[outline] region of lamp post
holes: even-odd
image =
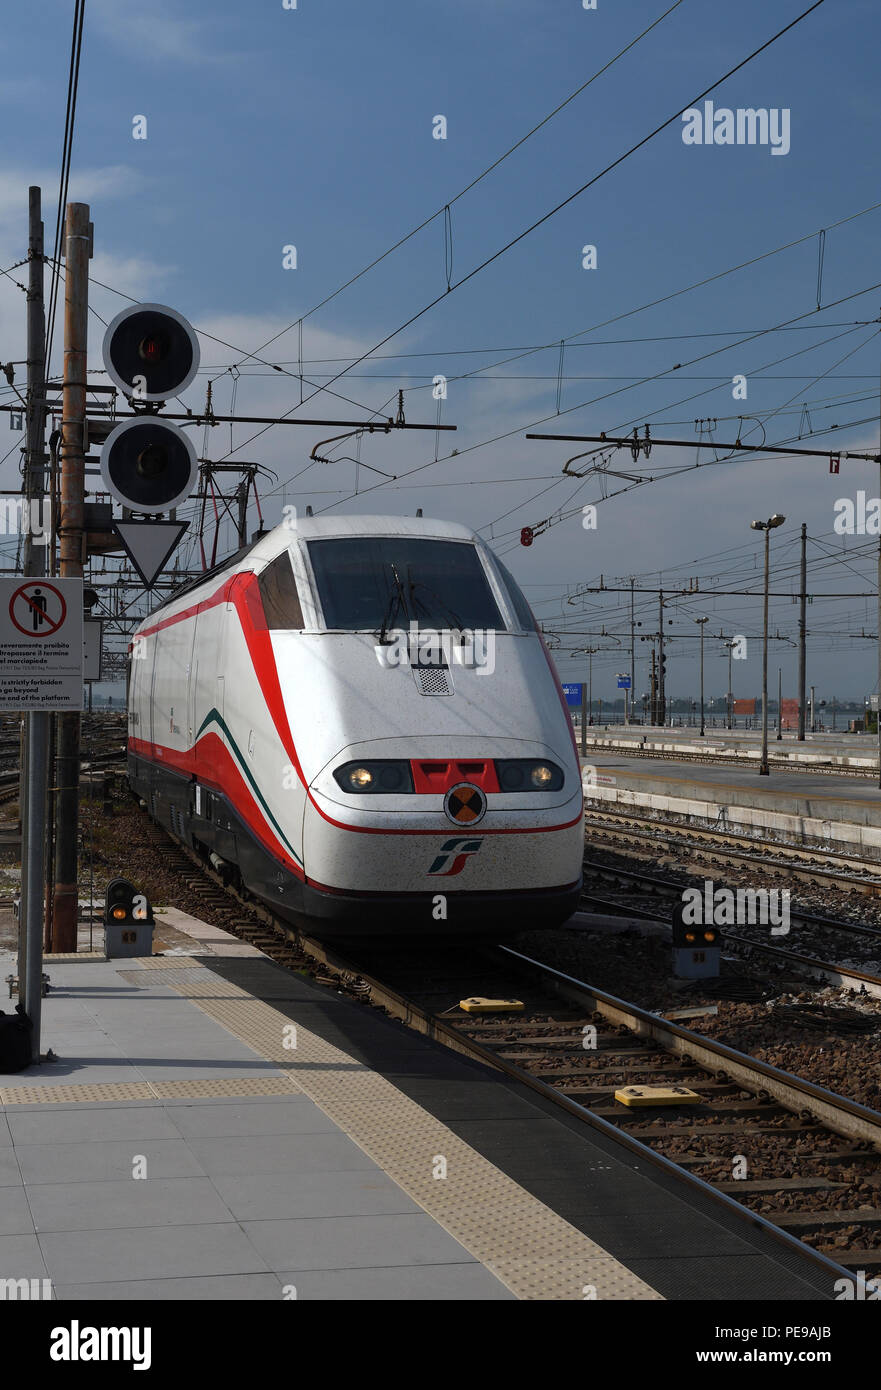
[[[729,730],[733,728],[733,701],[732,678],[732,662],[733,650],[735,643],[731,640],[724,643],[728,650],[728,687],[726,700],[727,726]]]
[[[704,616],[693,620],[700,626],[700,737],[705,736],[704,686],[704,626],[709,620],[708,616]]]
[[[766,521],[753,520],[750,524],[752,529],[764,532],[764,568],[762,697],[762,742],[759,775],[769,775],[768,754],[768,617],[769,597],[769,531],[784,524],[785,517],[776,513]]]
[[[782,668],[778,667],[778,707],[777,726],[776,741],[782,741]]]
[[[588,671],[588,696],[586,712],[583,716],[583,730],[585,722],[592,722],[592,657],[594,653],[603,649],[599,647],[590,647],[574,649],[570,654],[572,658],[580,656],[587,655],[589,664]],[[582,741],[584,742],[585,736],[584,731],[582,734]]]
[[[615,650],[611,647],[595,646],[589,646],[582,648],[575,648],[570,653],[571,658],[588,655],[588,717],[592,719],[592,657],[594,653],[609,650]],[[620,647],[620,642],[610,634],[606,634]],[[600,715],[602,706],[600,700]]]

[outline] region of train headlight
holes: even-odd
[[[354,794],[405,794],[413,792],[413,780],[409,760],[383,759],[347,763],[334,770],[333,775],[337,783],[344,791]]]
[[[504,792],[522,792],[534,789],[545,791],[558,791],[564,784],[564,773],[555,763],[529,759],[496,760],[495,764],[500,790]]]

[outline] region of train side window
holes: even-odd
[[[510,572],[498,557],[494,555],[494,560],[504,580],[519,623],[525,632],[533,632],[536,627],[535,618],[522,591]]]
[[[272,630],[302,630],[304,624],[301,607],[289,552],[285,551],[269,564],[257,578],[267,626]]]

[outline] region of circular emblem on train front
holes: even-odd
[[[478,787],[468,783],[460,783],[451,788],[446,794],[444,801],[444,811],[449,820],[459,826],[471,827],[482,819],[487,809],[487,800],[483,791]]]

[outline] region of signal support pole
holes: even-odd
[[[19,929],[18,995],[32,1024],[32,1061],[39,1062],[42,988],[42,942],[45,895],[45,856],[49,739],[49,714],[30,710],[25,714],[25,737],[21,784],[22,864]],[[46,573],[48,544],[51,527],[45,506],[45,366],[44,253],[40,187],[29,187],[28,283],[27,300],[27,424],[23,522],[25,529],[23,574],[40,577]],[[34,503],[40,510],[42,544],[34,543]]]
[[[631,720],[633,717],[633,703],[636,691],[635,670],[635,633],[634,610],[634,591],[635,579],[631,577],[630,584],[630,675],[631,680],[630,693],[630,704]]]
[[[92,233],[88,204],[70,203],[66,211],[65,246],[66,271],[61,484],[59,529],[60,543],[60,573],[62,577],[83,578],[85,461],[84,456],[89,260],[91,255]],[[80,736],[81,717],[78,711],[59,714],[56,768],[55,880],[54,884],[51,951],[55,952],[77,951]]]
[[[666,702],[664,658],[663,605],[663,590],[659,590],[659,637],[658,660],[657,695],[658,712],[657,717],[657,722],[662,728],[665,726]]]
[[[762,733],[761,754],[759,775],[769,775],[768,754],[768,630],[769,608],[769,544],[770,528],[764,527],[764,583],[763,606],[763,650],[762,673]]]

